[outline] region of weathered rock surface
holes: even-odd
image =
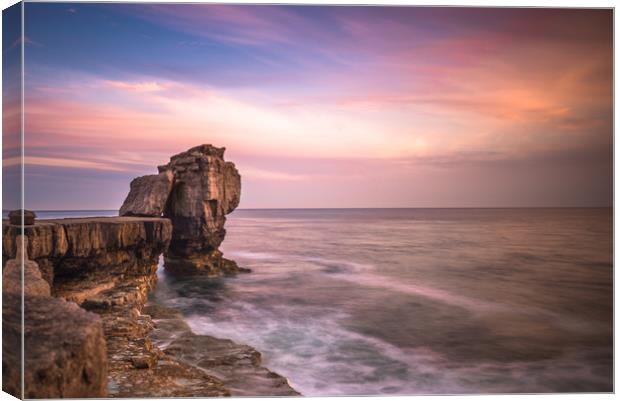
[[[51,296],[50,286],[43,278],[36,262],[29,260],[27,254],[24,255],[22,251],[22,240],[20,235],[17,241],[17,249],[15,258],[8,261],[5,266],[2,273],[2,287],[3,295],[9,294],[21,296],[23,290],[24,296]],[[27,239],[23,239],[23,244],[26,249],[28,243]],[[22,276],[22,269],[20,261],[23,261],[23,279]]]
[[[230,392],[232,396],[296,396],[301,395],[291,387],[287,379],[261,365],[261,354],[255,349],[247,345],[239,344],[229,340],[216,338],[211,336],[194,334],[178,312],[173,309],[150,303],[145,309],[154,321],[155,329],[151,335],[153,342],[163,350],[164,354],[199,368],[208,374],[219,379]]]
[[[76,397],[205,397],[237,395],[298,395],[284,378],[261,366],[261,354],[251,347],[208,336],[195,335],[175,310],[151,308],[144,312],[149,292],[156,284],[158,261],[163,252],[166,269],[173,273],[214,275],[247,271],[224,257],[218,248],[224,237],[225,216],[238,206],[240,197],[240,177],[233,163],[223,161],[224,148],[202,145],[172,157],[169,163],[158,167],[159,175],[140,177],[132,181],[130,192],[119,212],[122,217],[40,220],[25,228],[24,271],[25,287],[25,393],[21,395],[21,307],[22,277],[19,263],[11,259],[23,257],[15,250],[22,227],[3,219],[3,389],[19,397],[41,398]],[[151,318],[150,313],[157,313],[156,322]],[[176,325],[180,333],[169,329]]]
[[[218,249],[226,233],[224,226],[227,214],[231,213],[239,204],[241,189],[241,178],[234,164],[224,160],[224,148],[218,148],[211,145],[200,145],[171,157],[169,163],[158,167],[159,175],[152,175],[136,178],[131,184],[131,190],[120,210],[119,215],[161,215],[161,210],[164,206],[163,215],[171,220],[173,229],[170,245],[165,255],[165,268],[173,273],[218,275],[224,273],[234,273],[246,270],[238,267],[235,262],[225,259]]]
[[[130,183],[130,191],[119,211],[119,216],[147,216],[160,217],[164,211],[166,203],[171,191],[173,182],[173,176],[171,171],[165,171],[156,175],[149,175],[136,178]]]
[[[156,283],[156,264],[151,270],[137,275],[128,275],[110,286],[102,285],[92,288],[85,292],[79,284],[65,282],[55,291],[61,296],[75,300],[84,308],[97,314],[101,317],[106,338],[109,364],[108,376],[109,382],[109,396],[114,397],[208,397],[229,395],[229,392],[220,381],[200,370],[166,355],[152,342],[149,335],[153,328],[153,323],[149,315],[141,313],[149,292]]]
[[[106,344],[100,320],[96,315],[79,308],[76,304],[51,297],[38,297],[34,296],[25,298],[25,398],[56,398],[103,397],[107,395],[107,367]]]
[[[187,275],[193,267],[196,273],[217,274],[223,272],[236,272],[236,264],[222,262],[222,254],[214,253],[225,237],[224,225],[226,220],[225,215],[233,211],[239,205],[241,186],[240,176],[233,163],[224,161],[224,148],[219,148],[208,145],[201,145],[190,149],[172,157],[167,165],[157,167],[160,172],[171,171],[174,176],[173,188],[164,215],[172,220],[173,232],[171,243],[166,255],[166,269],[174,271],[181,271]]]
[[[22,343],[21,339],[22,327],[21,322],[22,312],[21,295],[3,293],[2,300],[2,390],[18,398],[23,398],[21,383],[21,378],[22,356],[21,351]]]
[[[114,397],[224,396],[230,394],[222,382],[197,368],[164,354],[148,337],[154,326],[149,316],[141,313],[149,292],[155,286],[158,262],[171,237],[172,228],[169,219],[155,218],[119,217],[76,219],[44,220],[24,229],[31,240],[25,242],[25,249],[47,264],[48,276],[45,281],[35,262],[26,262],[27,293],[36,294],[26,305],[26,322],[33,325],[30,338],[41,343],[34,349],[39,357],[29,362],[27,348],[27,375],[26,397],[99,397],[107,395]],[[4,361],[16,361],[13,368],[4,366],[4,388],[17,395],[20,391],[20,315],[21,277],[19,263],[9,260],[4,267],[5,280],[3,284],[16,303],[10,309],[3,308],[3,334],[7,347],[3,347]],[[3,225],[5,259],[15,255],[15,244],[20,242],[17,235],[21,230],[5,221]],[[71,339],[90,330],[95,321],[101,340],[97,345],[98,353],[90,349],[92,344],[84,338],[84,349],[77,347],[79,338]],[[104,361],[96,365],[103,370],[102,376],[92,372],[85,352]],[[65,349],[84,364],[66,361]],[[102,389],[85,386],[96,379]],[[69,382],[64,378],[69,374],[77,379]],[[73,369],[82,365],[83,374]],[[54,322],[43,319],[46,313]],[[58,356],[47,358],[45,352]],[[59,393],[51,392],[54,384]],[[63,349],[65,337],[70,340]]]
[[[20,261],[24,256],[24,390],[24,398],[97,397],[107,396],[107,366],[106,345],[100,320],[98,316],[81,309],[76,304],[51,297],[49,284],[43,279],[36,263],[18,251],[17,258],[8,261],[3,271],[3,389],[17,397],[21,397],[21,306],[22,284]]]
[[[167,270],[173,274],[184,275],[202,274],[216,276],[223,274],[245,273],[251,271],[250,269],[238,266],[236,262],[232,260],[223,257],[223,253],[216,249],[207,252],[195,253],[191,256],[181,257],[167,253],[165,259],[165,266]]]
[[[24,342],[24,360],[25,364],[24,389],[26,398],[103,397],[107,395],[106,358],[106,346],[99,318],[74,304],[53,297],[27,296],[24,300],[25,309]],[[18,397],[21,393],[20,373],[21,319],[20,308],[8,307],[19,305],[22,297],[12,294],[4,294],[3,302],[3,390]]]
[[[130,272],[139,273],[150,266],[157,263],[159,255],[165,250],[171,238],[172,228],[170,220],[161,218],[111,217],[49,220],[39,220],[32,226],[24,226],[24,234],[29,238],[27,249],[30,258],[38,264],[44,279],[52,284],[56,281],[69,280],[80,281],[86,286],[90,284],[83,276],[95,272],[100,275],[116,276]],[[20,232],[20,227],[9,224],[8,220],[3,220],[3,262],[15,256],[15,241]]]

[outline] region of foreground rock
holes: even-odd
[[[3,295],[10,295],[21,296],[23,291],[24,297],[31,297],[35,296],[44,297],[50,297],[51,293],[49,285],[43,278],[36,262],[29,260],[27,254],[22,251],[22,243],[27,250],[28,240],[19,236],[17,236],[15,258],[8,261],[4,267],[2,273],[2,291]],[[23,277],[22,274],[22,264],[23,266]]]
[[[154,304],[150,304],[146,308],[147,313],[152,317],[155,324],[155,329],[151,335],[154,342],[163,349],[164,354],[199,368],[208,374],[219,379],[230,392],[232,396],[299,396],[300,394],[291,387],[287,379],[261,365],[261,354],[255,349],[247,345],[239,344],[229,340],[216,338],[211,336],[194,334],[177,311]]]
[[[108,376],[109,380],[109,396],[114,397],[205,397],[226,396],[230,393],[219,380],[198,369],[164,354],[151,340],[150,334],[154,327],[151,317],[142,311],[149,292],[156,284],[155,265],[152,270],[139,275],[126,276],[123,281],[95,293],[89,293],[87,297],[71,295],[72,291],[65,284],[62,293],[75,299],[84,308],[98,314],[102,319],[104,331],[107,340],[109,364]]]
[[[170,163],[158,167],[159,175],[143,176],[132,181],[130,191],[119,212],[122,216],[137,215],[160,216],[164,206],[163,215],[172,221],[173,231],[169,248],[165,255],[165,268],[173,273],[186,274],[203,274],[214,275],[244,271],[232,261],[225,259],[218,249],[225,236],[224,226],[227,214],[231,213],[239,204],[241,188],[241,178],[234,164],[224,160],[224,148],[219,148],[209,145],[201,145],[171,157]]]
[[[79,308],[76,304],[52,297],[49,284],[43,279],[36,263],[27,259],[29,258],[17,251],[16,259],[8,260],[3,271],[3,390],[19,398],[28,398],[103,397],[107,395],[107,365],[106,344],[100,319],[96,315]],[[22,397],[21,378],[21,310],[22,282],[20,260],[24,259],[24,284],[23,288],[24,302],[24,392]]]

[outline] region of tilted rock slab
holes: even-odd
[[[136,178],[130,183],[130,191],[119,211],[119,216],[149,216],[158,217],[162,215],[172,188],[173,176],[169,170],[156,175],[149,175]]]

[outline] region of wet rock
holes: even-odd
[[[222,253],[218,250],[213,250],[209,252],[196,253],[190,256],[180,257],[175,256],[168,253],[165,260],[165,267],[170,273],[180,275],[192,275],[196,274],[214,276],[218,276],[224,274],[246,273],[252,270],[244,268],[237,265],[234,261],[224,258]]]
[[[135,356],[131,358],[131,359],[133,366],[138,369],[147,369],[152,367],[157,363],[153,359],[146,356]]]
[[[150,304],[145,308],[145,312],[150,314],[155,324],[155,328],[151,336],[155,344],[161,347],[166,355],[199,368],[207,373],[220,379],[233,396],[296,396],[301,394],[292,388],[287,379],[261,365],[261,354],[255,349],[247,345],[236,343],[230,340],[216,338],[211,336],[194,334],[178,312],[173,309],[154,304]]]
[[[61,288],[55,288],[56,293],[76,301],[84,308],[98,314],[101,318],[106,339],[109,364],[108,375],[109,395],[113,397],[204,397],[225,396],[230,394],[219,380],[198,369],[164,354],[151,340],[150,335],[154,327],[151,317],[142,312],[150,291],[156,285],[156,263],[150,270],[135,274],[128,274],[118,278],[111,286],[91,286],[87,292],[79,281],[64,281]],[[98,282],[98,278],[82,281]]]
[[[119,216],[149,216],[158,217],[162,215],[169,195],[172,188],[173,176],[171,171],[165,171],[156,175],[149,175],[133,179],[130,185],[130,191],[119,211]]]
[[[114,397],[130,398],[171,397],[215,397],[230,396],[230,392],[219,379],[209,375],[202,370],[172,358],[165,356],[159,360],[157,365],[150,369],[131,369],[110,379],[110,389],[109,396]]]

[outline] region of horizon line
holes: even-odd
[[[395,209],[393,210],[404,209],[590,209],[613,208],[613,205],[609,206],[461,206],[439,207],[280,207],[258,208],[238,208],[233,211],[244,210],[366,210],[371,209],[382,210]],[[37,212],[80,212],[103,211],[118,211],[118,209],[25,209]],[[2,212],[9,212],[16,209],[7,210],[3,208]]]

